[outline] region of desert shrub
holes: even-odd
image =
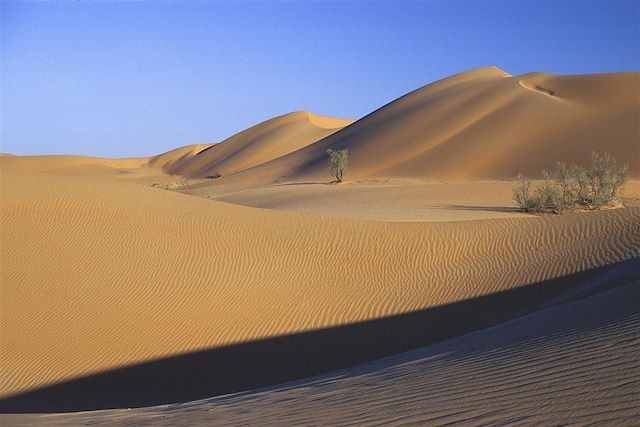
[[[574,164],[568,165],[563,162],[557,162],[554,171],[550,172],[542,171],[543,183],[535,189],[533,196],[531,194],[531,184],[525,177],[519,175],[513,187],[513,198],[517,206],[524,211],[544,213],[557,213],[578,208],[589,209],[598,209],[615,201],[620,188],[625,184],[628,178],[628,164],[618,168],[615,160],[607,154],[601,155],[594,152],[592,156],[593,165],[590,171]]]
[[[570,172],[573,185],[573,197],[574,195],[573,205],[577,205],[584,208],[589,206],[590,200],[589,189],[588,172],[585,168],[572,164],[570,167]]]
[[[588,174],[587,170],[574,164],[568,165],[563,162],[557,162],[555,170],[551,174],[560,192],[562,206],[566,209],[573,209],[576,207],[588,207],[590,200],[588,182]]]
[[[559,213],[563,211],[566,206],[563,199],[563,193],[555,184],[552,180],[552,174],[543,170],[542,174],[544,181],[540,186],[536,188],[535,195],[531,203],[533,210],[544,213]]]
[[[329,158],[331,165],[330,174],[335,178],[338,183],[342,182],[343,178],[343,175],[346,171],[348,167],[348,149],[343,149],[339,150],[327,149],[326,151],[329,156]]]
[[[530,191],[531,183],[523,174],[519,174],[513,188],[513,199],[514,201],[522,211],[529,211],[533,206],[533,200],[530,195]]]
[[[176,183],[167,184],[156,183],[152,184],[152,187],[156,187],[162,189],[171,191],[176,190],[182,188],[179,184],[174,184]]]
[[[618,168],[615,160],[606,153],[602,155],[592,152],[592,158],[593,166],[587,175],[588,177],[589,189],[591,193],[591,203],[594,207],[598,208],[610,203],[616,199],[618,191],[626,182],[628,178],[628,164]]]
[[[553,177],[559,188],[563,203],[566,206],[570,206],[572,202],[575,198],[575,190],[571,172],[570,167],[563,162],[556,162],[556,168],[553,172]]]

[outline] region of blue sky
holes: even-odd
[[[181,145],[216,142],[261,121],[292,111],[307,110],[326,115],[358,118],[405,93],[450,74],[485,65],[496,65],[514,74],[536,71],[559,73],[640,71],[640,1],[232,1],[19,1],[1,0],[1,151],[17,154],[77,154],[115,157],[152,155]]]

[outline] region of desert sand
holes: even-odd
[[[640,303],[640,281],[631,279],[626,285],[559,306],[543,310],[494,327],[370,363],[304,380],[244,393],[180,404],[128,410],[110,410],[68,414],[9,416],[8,420],[19,425],[45,422],[49,425],[87,424],[98,425],[128,424],[183,425],[205,424],[214,425],[308,425],[425,424],[434,426],[455,424],[478,425],[509,423],[519,425],[552,425],[561,420],[568,424],[634,425],[640,415],[637,358],[637,343],[640,320],[637,307]],[[630,270],[639,268],[637,262],[623,267]],[[611,348],[616,348],[613,361]]]
[[[355,121],[298,112],[268,120],[216,144],[190,145],[148,158],[106,159],[71,156],[0,156],[1,307],[0,410],[4,413],[65,412],[175,404],[264,387],[272,388],[202,402],[128,412],[94,412],[70,418],[2,415],[7,422],[156,422],[156,416],[185,417],[191,422],[247,423],[265,421],[264,412],[298,413],[290,422],[368,423],[385,414],[390,422],[542,422],[599,419],[623,425],[637,415],[639,366],[630,355],[638,351],[637,264],[628,267],[640,253],[640,73],[564,76],[536,73],[515,76],[488,66],[429,84]],[[623,194],[627,208],[542,216],[517,213],[511,200],[511,179],[521,171],[533,177],[559,160],[587,165],[593,149],[629,163],[631,179]],[[331,185],[325,151],[329,147],[350,149],[347,182]],[[317,386],[277,384],[323,374]],[[155,184],[176,184],[177,191],[168,191]],[[467,399],[468,407],[455,407],[454,399]],[[319,397],[333,395],[343,406]],[[552,405],[546,419],[539,409]],[[234,412],[251,406],[245,416]]]

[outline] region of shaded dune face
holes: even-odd
[[[544,73],[534,73],[512,76],[494,67],[486,67],[457,75],[425,86],[390,103],[323,140],[242,174],[244,179],[254,175],[268,175],[276,179],[283,176],[291,180],[317,180],[327,175],[325,149],[349,149],[349,178],[377,177],[440,178],[459,180],[512,178],[519,173],[538,178],[541,169],[552,169],[556,161],[574,162],[584,166],[589,165],[592,151],[607,152],[620,161],[629,163],[631,177],[640,177],[640,97],[640,73],[625,73],[563,76]]]

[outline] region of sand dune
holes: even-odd
[[[85,175],[108,176],[113,174],[115,170],[130,169],[137,169],[141,168],[148,162],[148,158],[118,158],[118,159],[106,158],[65,155],[44,155],[42,156],[11,156],[2,158],[1,167],[3,172],[10,172],[14,171],[21,172],[54,174],[55,175]]]
[[[165,174],[195,177],[220,174],[226,175],[235,173],[282,156],[310,144],[331,134],[351,123],[351,120],[327,117],[308,112],[294,112],[262,122],[217,144],[197,144],[180,147],[158,155],[147,158],[128,158],[118,159],[62,155],[50,156],[23,156],[3,155],[2,168],[27,172],[47,173],[66,175],[82,175],[110,177],[149,183]]]
[[[541,425],[597,423],[611,425],[635,425],[640,414],[639,399],[640,366],[637,362],[640,339],[640,282],[636,281],[622,287],[564,305],[547,309],[499,326],[368,364],[306,380],[255,391],[195,402],[141,409],[86,412],[77,414],[4,416],[6,420],[16,425],[31,425],[45,422],[49,425],[87,424],[100,425],[158,424],[257,425],[333,425],[426,424],[435,426],[455,423],[467,425],[504,424]]]
[[[511,178],[521,172],[537,178],[543,168],[551,169],[558,160],[589,166],[592,151],[607,152],[619,160],[629,162],[631,177],[640,178],[640,128],[637,121],[640,116],[640,73],[625,73],[582,75],[555,75],[544,73],[534,73],[512,76],[494,67],[485,67],[456,75],[425,86],[388,104],[332,135],[305,148],[241,174],[237,179],[246,181],[255,176],[269,176],[272,180],[315,181],[328,180],[326,148],[349,148],[350,179],[393,177],[406,178],[436,178],[454,180],[498,179]]]
[[[2,298],[0,302],[0,410],[64,410],[135,406],[182,401],[242,390],[347,367],[500,323],[541,307],[573,286],[581,272],[640,256],[640,207],[553,216],[523,215],[512,210],[509,178],[521,171],[533,176],[558,160],[587,164],[592,150],[608,152],[622,162],[629,161],[633,180],[624,195],[634,202],[640,200],[639,72],[561,77],[538,72],[514,77],[493,66],[449,77],[412,92],[353,123],[299,112],[268,120],[215,145],[188,145],[151,158],[105,159],[74,156],[1,157],[0,162],[0,270]],[[586,345],[578,332],[558,328],[559,339],[544,337],[542,347],[521,354],[516,344],[504,353],[508,387],[526,387],[522,398],[539,406],[537,386],[521,385],[518,372],[557,355],[579,358],[576,345]],[[492,349],[476,358],[458,341],[461,358],[439,365],[433,361],[419,378],[446,397],[462,395],[459,384],[489,374]],[[345,184],[329,186],[325,148],[349,148],[351,168]],[[604,347],[632,338],[633,319],[617,332],[607,328],[585,354],[605,367]],[[482,401],[470,388],[470,406],[458,413],[431,394],[430,403],[450,412],[448,420],[494,420],[475,405]],[[183,175],[195,178],[181,193],[152,187],[153,182],[171,183]],[[591,374],[596,398],[607,391],[578,358],[575,381]],[[627,394],[628,379],[611,364],[610,377]],[[424,392],[416,381],[408,383],[407,405]],[[441,368],[459,376],[448,386],[437,381]],[[361,407],[390,404],[364,393]],[[398,379],[415,371],[403,371],[387,383],[391,391],[401,387]],[[346,393],[366,383],[336,383]],[[292,397],[292,406],[313,397],[301,392]],[[551,377],[540,377],[539,385],[556,386]],[[579,406],[576,421],[592,407]],[[560,365],[549,362],[544,369],[561,369]],[[488,389],[489,396],[500,397],[499,390]],[[122,386],[135,376],[135,387]]]
[[[640,208],[631,208],[590,214],[447,223],[373,223],[246,208],[111,180],[7,172],[3,174],[2,221],[2,371],[1,396],[5,396],[51,383],[142,361],[229,344],[411,311],[508,289],[640,255]]]
[[[212,176],[233,174],[293,152],[333,133],[351,123],[351,120],[330,118],[307,112],[294,112],[265,121],[233,136],[218,144],[207,146],[190,146],[177,149],[151,159],[149,164],[161,167],[166,173],[198,177]]]

